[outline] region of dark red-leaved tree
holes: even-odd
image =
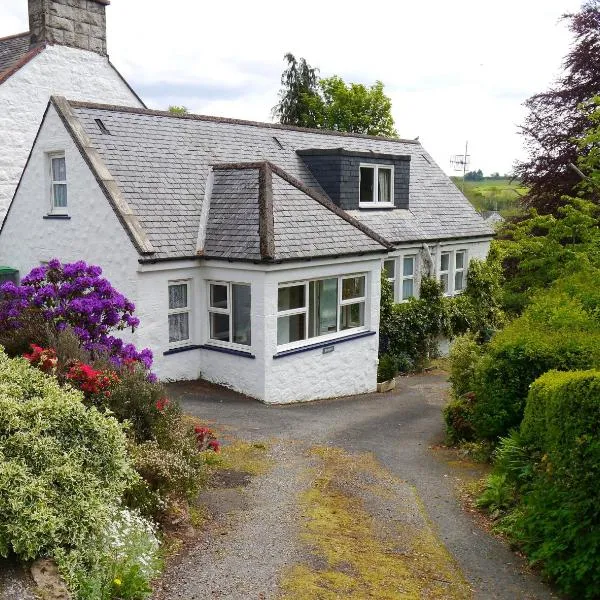
[[[589,116],[594,108],[588,105],[594,96],[600,95],[600,0],[587,0],[578,13],[564,15],[574,38],[571,48],[563,62],[563,74],[548,91],[533,96],[524,103],[529,111],[522,129],[529,160],[516,164],[515,173],[530,190],[523,201],[543,213],[555,212],[558,207],[565,202],[560,199],[565,194],[574,195],[581,178],[573,168],[582,152],[576,143],[592,125]],[[600,194],[594,200],[600,201]]]

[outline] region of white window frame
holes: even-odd
[[[441,284],[442,275],[447,275],[447,280],[448,282],[446,291],[442,292],[447,296],[451,296],[453,293],[453,251],[449,250],[440,251],[439,265],[438,280]],[[442,269],[442,256],[446,254],[448,255],[448,268],[445,270]]]
[[[397,268],[397,257],[387,258],[382,261],[382,269],[387,276],[387,271],[384,265],[388,262],[394,263],[394,277],[386,277],[388,281],[392,286],[394,294],[394,299],[396,295],[396,290]]]
[[[68,214],[69,197],[67,173],[66,156],[64,151],[47,152],[47,160],[50,185],[50,214],[63,215]],[[67,206],[61,207],[56,206],[55,202],[54,187],[55,184],[65,185],[67,192]],[[54,180],[52,164],[53,159],[56,159],[61,158],[65,160],[65,180]]]
[[[413,284],[413,296],[410,297],[418,298],[418,295],[416,287],[417,253],[407,253],[400,256],[401,272],[400,278],[398,286],[398,296],[400,302],[407,302],[410,298],[403,298],[403,284],[405,280],[412,280]],[[413,269],[411,275],[405,275],[404,270],[404,260],[408,258],[413,258]]]
[[[278,330],[279,318],[299,314],[305,314],[305,326],[304,339],[276,346],[279,351],[298,348],[316,343],[343,338],[367,330],[368,316],[368,288],[369,282],[368,273],[362,272],[350,274],[322,276],[305,280],[278,283],[277,294],[280,288],[304,286],[305,290],[305,306],[298,308],[276,312],[276,334]],[[337,332],[308,338],[309,328],[309,283],[325,279],[338,279]],[[342,330],[340,329],[341,321],[341,307],[347,305],[358,304],[364,303],[364,325]],[[357,277],[364,277],[365,287],[364,296],[342,300],[342,292],[343,280]]]
[[[358,191],[359,197],[359,208],[387,208],[394,207],[394,165],[390,165],[366,163],[359,163],[359,187]],[[360,202],[361,174],[361,168],[370,168],[374,170],[373,198],[373,202]],[[390,200],[389,202],[385,201],[379,201],[378,194],[378,172],[380,168],[390,170],[391,172]]]
[[[252,346],[252,288],[251,284],[247,282],[230,281],[208,280],[206,282],[207,297],[206,344],[249,352]],[[250,329],[251,344],[247,345],[231,341],[216,340],[211,337],[211,313],[224,314],[229,316],[229,338],[232,339],[233,335],[232,285],[249,286],[251,296],[250,323],[251,331]],[[224,309],[211,306],[211,285],[219,285],[227,287],[227,308]]]
[[[453,292],[455,295],[463,292],[466,286],[466,282],[468,262],[468,253],[466,249],[456,249],[454,252],[454,263],[453,286]],[[456,290],[456,274],[463,272],[463,286],[460,290]],[[456,267],[456,254],[462,253],[464,257],[463,260],[463,267],[461,268]]]
[[[188,346],[192,344],[193,330],[193,321],[192,308],[193,304],[192,299],[192,279],[183,279],[179,280],[169,280],[167,287],[167,306],[168,310],[167,323],[168,327],[168,316],[176,314],[188,313],[188,339],[170,342],[169,338],[169,333],[167,327],[167,335],[168,343],[170,348],[176,348],[184,346]],[[187,306],[181,308],[171,309],[169,305],[169,295],[168,291],[171,286],[175,286],[178,285],[186,285],[187,289]]]

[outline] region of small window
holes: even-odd
[[[439,279],[444,293],[447,294],[449,293],[449,278],[450,256],[450,252],[441,252],[440,265]]]
[[[384,205],[389,206],[393,206],[393,166],[371,165],[361,165],[359,173],[359,206],[364,207],[372,207]]]
[[[49,155],[51,190],[51,212],[57,214],[67,214],[67,189],[66,162],[64,153]]]
[[[458,292],[463,290],[466,284],[466,250],[461,250],[455,252],[455,264],[454,287],[454,291]]]
[[[209,340],[229,344],[234,344],[246,346],[251,346],[251,285],[223,282],[209,283]]]
[[[278,306],[277,335],[278,345],[283,345],[308,339],[337,334],[339,332],[354,328],[363,327],[365,323],[366,278],[363,274],[355,276],[337,277],[280,285],[278,292]]]
[[[168,286],[168,314],[169,336],[169,343],[173,345],[177,345],[189,342],[190,338],[190,286],[188,281],[170,282]]]
[[[395,280],[396,260],[394,259],[389,259],[384,261],[384,272],[389,282],[393,284]]]
[[[402,262],[402,277],[401,300],[407,300],[410,298],[415,297],[415,266],[416,258],[413,254],[412,256],[404,256]]]

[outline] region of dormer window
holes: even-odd
[[[393,174],[394,170],[393,166],[385,165],[372,165],[360,164],[359,189],[359,208],[374,208],[393,207],[393,181],[394,179]]]

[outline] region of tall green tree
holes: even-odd
[[[279,93],[280,100],[273,110],[273,115],[283,124],[347,132],[394,137],[397,136],[391,111],[391,100],[384,92],[384,84],[379,81],[370,86],[357,83],[345,83],[343,79],[337,75],[327,78],[317,78],[318,69],[313,68],[302,58],[298,62],[292,54],[286,54],[288,65],[281,78],[282,88]]]

